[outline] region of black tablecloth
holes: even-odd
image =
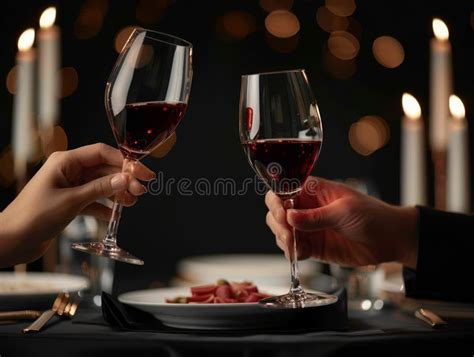
[[[100,311],[84,308],[79,310],[76,321],[58,320],[41,333],[24,335],[20,331],[27,323],[0,325],[0,357],[19,356],[136,356],[278,356],[324,356],[345,355],[358,356],[358,354],[384,356],[390,355],[399,356],[410,355],[414,352],[421,352],[425,355],[462,356],[472,356],[474,352],[474,320],[448,320],[449,324],[444,328],[435,330],[408,314],[390,308],[377,312],[349,312],[350,323],[348,331],[342,332],[327,331],[292,334],[272,334],[266,333],[229,336],[198,335],[187,333],[177,333],[116,331],[106,325],[92,324],[93,320],[100,321]],[[89,321],[92,323],[78,323],[81,321]]]

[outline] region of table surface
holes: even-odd
[[[213,356],[260,356],[264,355],[281,356],[314,356],[353,355],[358,352],[370,355],[402,355],[408,352],[419,351],[426,355],[435,355],[454,356],[461,355],[474,356],[474,320],[448,320],[448,326],[440,329],[433,329],[410,314],[389,308],[376,312],[349,311],[349,331],[329,331],[292,334],[271,334],[263,332],[259,334],[221,335],[200,335],[189,333],[148,332],[138,331],[117,331],[108,326],[83,322],[99,318],[100,311],[84,308],[78,312],[77,320],[55,320],[42,332],[35,334],[24,334],[20,332],[28,323],[0,325],[0,357],[37,355],[60,356],[103,356],[105,352],[109,355],[170,356],[200,355]]]

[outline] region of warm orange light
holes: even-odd
[[[77,90],[79,79],[78,74],[74,67],[65,67],[60,70],[61,85],[61,89],[60,96],[62,98],[67,97],[73,94]]]
[[[404,93],[402,97],[402,105],[405,116],[409,118],[409,119],[416,120],[420,118],[421,116],[421,108],[418,102],[415,97],[408,93]]]
[[[450,95],[449,100],[449,107],[451,115],[454,119],[456,119],[461,120],[465,118],[465,108],[463,103],[461,99],[457,96],[453,94],[454,95]]]
[[[378,150],[388,143],[390,136],[390,130],[387,124],[383,118],[376,116],[364,116],[351,125],[349,132],[349,143],[354,150],[361,155],[367,156]]]
[[[375,59],[383,66],[389,68],[395,68],[399,66],[404,60],[405,55],[403,47],[400,42],[396,39],[390,36],[379,36],[373,43],[372,49]]]
[[[356,8],[356,5],[354,0],[326,0],[325,2],[327,7],[330,11],[336,15],[340,16],[345,17],[349,16],[353,14]]]
[[[432,26],[435,37],[439,40],[441,40],[445,41],[449,39],[449,31],[447,26],[442,20],[438,18],[434,18],[432,22]]]
[[[286,10],[277,10],[270,13],[265,19],[265,26],[268,32],[274,36],[278,38],[287,38],[291,37],[295,35],[299,32],[300,28],[300,24],[298,18],[292,13]]]
[[[156,158],[162,158],[166,156],[171,150],[175,144],[177,140],[177,137],[175,133],[173,133],[153,151],[149,155]]]
[[[328,48],[331,53],[336,57],[343,60],[350,60],[356,57],[360,49],[360,44],[356,37],[350,33],[345,31],[333,31],[328,40]]]
[[[54,25],[54,24],[56,17],[56,8],[54,7],[48,7],[48,8],[44,10],[40,17],[39,24],[41,28],[48,28]]]
[[[347,29],[349,25],[349,20],[345,17],[338,16],[333,13],[325,6],[320,6],[316,13],[316,20],[318,24],[324,31],[329,32],[338,31],[342,31]]]
[[[15,94],[16,90],[16,84],[17,70],[17,66],[14,66],[8,73],[6,79],[6,86],[9,93],[14,94]]]
[[[117,53],[120,53],[126,42],[134,30],[138,26],[128,26],[123,28],[116,34],[114,42],[114,47]]]
[[[18,40],[18,48],[20,51],[24,51],[29,50],[32,46],[34,42],[35,36],[35,30],[32,28],[28,28],[30,29],[25,30],[20,36]]]
[[[241,40],[243,39],[255,31],[257,27],[255,17],[250,13],[243,11],[237,10],[229,12],[218,19],[217,23],[216,30],[221,37],[225,40],[233,41],[234,40]]]

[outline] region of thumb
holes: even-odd
[[[126,174],[121,173],[117,174],[114,174],[101,177],[86,183],[81,186],[77,187],[77,194],[79,199],[82,204],[87,205],[101,198],[106,198],[112,196],[117,193],[126,190],[128,186],[128,178]]]
[[[298,230],[305,231],[314,231],[332,228],[338,224],[338,210],[336,202],[334,202],[328,205],[316,208],[308,209],[289,209],[287,212],[287,220],[290,225]]]

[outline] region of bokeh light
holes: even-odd
[[[323,53],[323,62],[325,70],[331,74],[335,78],[343,80],[347,79],[353,76],[356,71],[357,67],[355,59],[349,60],[342,60],[336,57],[325,47]]]
[[[152,152],[151,151],[150,156],[157,158],[162,158],[166,156],[171,150],[175,144],[177,140],[177,137],[175,133],[171,135],[162,143]]]
[[[153,24],[161,20],[166,13],[169,7],[173,2],[170,0],[139,0],[136,10],[136,18],[138,22],[148,25]]]
[[[79,79],[77,71],[72,67],[65,67],[60,70],[61,86],[60,97],[63,98],[67,97],[73,94],[77,90]]]
[[[133,31],[138,26],[126,26],[117,32],[117,33],[114,40],[114,47],[117,53],[120,53],[123,47]]]
[[[356,7],[355,0],[326,0],[325,3],[327,8],[334,14],[338,16],[345,17],[347,17],[353,14],[356,9]]]
[[[326,6],[322,6],[317,9],[316,15],[316,20],[318,24],[324,31],[329,32],[338,31],[342,31],[347,29],[349,25],[349,20],[345,17],[338,16],[328,10]]]
[[[390,138],[390,130],[388,125],[384,119],[378,116],[369,115],[361,118],[356,122],[351,125],[349,132],[349,143],[354,150],[361,155],[367,156],[378,150],[387,144]]]
[[[328,48],[331,53],[336,57],[342,60],[350,60],[356,57],[359,52],[360,48],[359,42],[355,36],[345,31],[333,31],[328,40]]]
[[[103,19],[107,12],[108,8],[108,0],[86,0],[82,6],[78,17],[76,20],[74,27],[74,33],[77,38],[82,40],[91,38],[98,34],[100,31],[103,23]]]
[[[232,11],[220,17],[217,21],[216,31],[220,36],[223,40],[231,41],[240,40],[245,38],[256,30],[256,20],[254,16],[250,13],[243,11]]]
[[[116,52],[119,53],[121,52],[124,45],[125,47],[125,44],[135,28],[137,28],[137,26],[127,26],[122,29],[115,35],[114,46]]]
[[[15,179],[14,168],[14,164],[12,150],[10,144],[5,148],[4,148],[0,154],[0,185],[4,187],[10,187],[14,183]]]
[[[68,140],[67,135],[64,130],[61,126],[56,126],[50,130],[41,133],[41,140],[43,144],[43,151],[44,157],[48,158],[53,152],[59,151],[63,151],[67,150],[68,146]]]
[[[298,18],[294,14],[289,11],[285,10],[276,10],[267,15],[265,19],[265,26],[267,31],[272,35],[278,38],[289,38],[295,36],[299,32],[300,28],[300,24]]]
[[[395,68],[399,66],[403,63],[405,56],[404,48],[398,40],[393,37],[389,36],[380,36],[374,40],[372,48],[373,54],[376,60],[383,66],[389,68]]]
[[[292,8],[294,0],[260,0],[260,6],[267,12],[271,12],[277,10],[289,10]]]
[[[16,80],[17,70],[17,66],[14,66],[8,73],[6,79],[6,86],[9,93],[14,94],[16,91]]]

